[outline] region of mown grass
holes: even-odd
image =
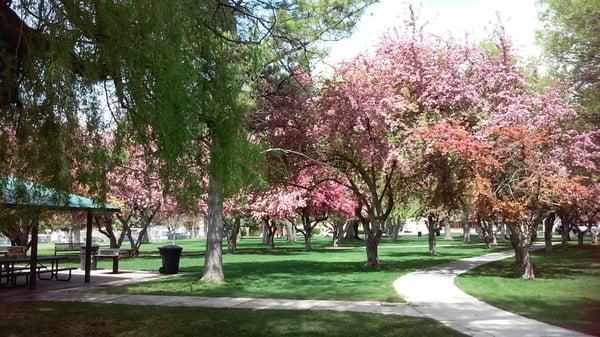
[[[422,336],[426,337],[445,336],[464,336],[430,319],[361,313],[322,311],[263,310],[165,307],[153,306],[134,306],[105,304],[43,302],[28,302],[0,306],[0,330],[3,336],[25,337],[34,336],[42,337],[49,336],[122,336],[135,337],[158,336],[284,336],[288,337],[299,336]]]
[[[466,292],[496,307],[555,325],[600,336],[600,288],[600,246],[586,245],[582,247],[571,246],[567,248],[555,247],[552,254],[546,255],[543,250],[533,253],[536,279],[529,281],[521,280],[522,269],[515,266],[512,258],[479,267],[472,270],[456,279],[456,284]]]
[[[282,240],[277,241],[275,249],[269,249],[263,246],[257,238],[241,240],[237,254],[224,254],[224,271],[226,282],[222,284],[206,284],[198,281],[203,268],[203,259],[202,252],[197,246],[189,247],[184,246],[184,254],[180,263],[180,271],[188,273],[180,277],[137,284],[105,290],[115,293],[140,294],[218,296],[267,298],[314,299],[394,301],[402,301],[393,288],[392,282],[403,274],[419,269],[470,256],[479,255],[508,247],[500,246],[490,250],[477,243],[466,245],[459,240],[439,240],[438,256],[428,256],[427,251],[427,239],[423,237],[404,237],[396,241],[384,240],[379,250],[379,255],[382,262],[380,268],[369,268],[365,266],[366,254],[360,242],[348,247],[333,250],[329,239],[315,238],[313,252],[304,252],[302,242],[290,244]],[[121,269],[157,270],[161,263],[157,256],[147,256],[121,261]],[[105,261],[100,265],[109,268]]]

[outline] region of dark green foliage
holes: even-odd
[[[600,126],[600,60],[598,56],[600,52],[600,0],[540,0],[543,10],[540,17],[544,22],[544,29],[537,34],[550,58],[554,63],[554,69],[560,75],[565,76],[575,83],[575,91],[578,100],[585,108],[582,112],[585,121],[591,124],[587,127]]]

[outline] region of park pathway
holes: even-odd
[[[495,337],[584,337],[589,335],[576,332],[534,320],[496,308],[477,299],[465,293],[454,284],[455,277],[475,267],[488,263],[510,257],[514,255],[514,250],[506,251],[458,260],[408,274],[397,279],[394,283],[394,288],[410,305],[425,316],[432,318],[458,331],[470,336],[483,337]]]
[[[184,307],[225,308],[237,308],[262,310],[266,309],[277,310],[325,310],[358,312],[419,317],[425,316],[405,303],[385,303],[365,301],[304,300],[286,299],[267,299],[245,298],[217,297],[183,296],[148,295],[128,295],[95,293],[71,289],[36,294],[27,298],[20,297],[19,301],[29,300],[100,303],[107,304],[150,305]]]

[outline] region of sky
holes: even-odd
[[[416,1],[394,0],[381,0],[380,2],[369,7],[362,16],[350,37],[332,44],[329,56],[317,65],[317,72],[330,72],[332,66],[361,52],[371,49],[386,30],[404,26],[404,22],[408,17],[408,7],[411,3],[416,11],[421,23],[426,22],[425,31],[440,36],[452,36],[456,38],[464,38],[466,33],[471,41],[481,40],[489,36],[499,18],[514,46],[518,55],[527,58],[539,56],[540,49],[535,42],[535,30],[542,28],[537,16],[539,8],[535,0],[426,0]]]

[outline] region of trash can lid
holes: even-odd
[[[183,248],[177,245],[164,245],[166,246],[158,247],[159,250],[180,250]]]

